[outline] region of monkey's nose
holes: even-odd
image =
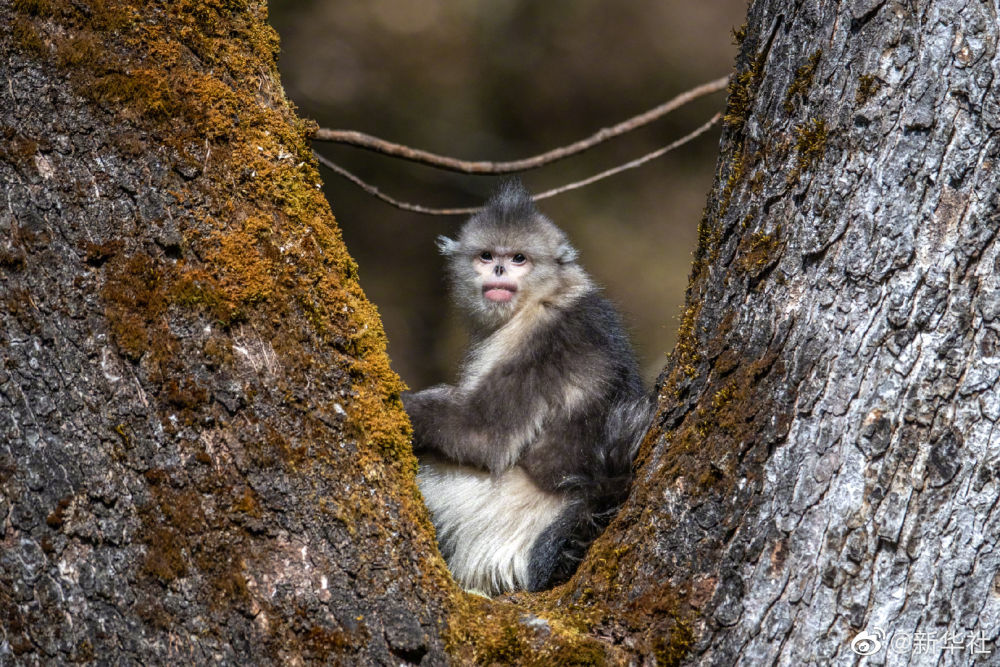
[[[500,264],[496,265],[494,271],[495,275],[500,276],[504,273],[504,267]]]

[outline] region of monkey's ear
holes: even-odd
[[[458,252],[459,246],[459,242],[442,235],[437,237],[436,243],[439,250],[444,256],[450,256]]]
[[[567,242],[563,242],[557,247],[555,256],[556,260],[559,264],[567,264],[572,263],[578,258],[578,251]]]

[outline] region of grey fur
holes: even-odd
[[[440,237],[438,246],[447,259],[454,298],[469,322],[472,342],[457,383],[404,394],[403,401],[414,427],[414,448],[421,459],[420,483],[442,542],[442,550],[460,584],[494,593],[513,588],[544,589],[569,577],[586,548],[624,500],[638,443],[649,423],[652,405],[642,386],[636,361],[618,314],[576,262],[576,253],[563,232],[536,209],[528,193],[518,181],[509,181],[462,228],[456,240]],[[515,298],[503,304],[487,300],[474,268],[484,250],[498,257],[522,253],[530,259],[531,270],[519,280]],[[465,494],[496,494],[494,499],[443,492],[442,479],[457,480],[463,469],[468,475]],[[516,567],[502,545],[531,543],[530,553],[518,553]],[[456,553],[495,554],[489,558],[463,556],[459,565]],[[500,515],[514,505],[523,516]],[[497,525],[496,531],[482,530],[482,525]]]

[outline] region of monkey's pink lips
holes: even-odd
[[[483,285],[483,295],[488,300],[496,302],[509,302],[512,298],[517,289],[515,284],[509,283],[487,283]]]

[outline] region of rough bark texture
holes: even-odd
[[[627,510],[600,544],[614,568],[588,561],[576,587],[607,590],[620,633],[626,636],[666,609],[689,634],[689,660],[701,664],[853,664],[852,639],[864,628],[883,642],[866,664],[996,664],[994,641],[1000,631],[1000,509],[999,435],[1000,311],[998,185],[998,9],[995,2],[757,1],[750,7],[728,111],[717,180],[709,201],[678,348],[662,383],[660,433],[646,442],[640,479]],[[661,655],[683,647],[660,644]]]
[[[445,662],[563,664],[849,664],[852,639],[865,628],[884,642],[868,664],[965,664],[990,661],[1000,626],[1000,469],[994,424],[1000,417],[1000,264],[998,198],[997,5],[983,2],[761,1],[752,4],[728,106],[718,177],[707,208],[677,349],[660,381],[660,415],[640,454],[638,480],[627,505],[569,583],[548,593],[489,601],[457,593],[442,569],[415,486],[397,379],[388,369],[378,317],[364,298],[318,185],[303,127],[284,102],[274,68],[276,41],[256,3],[21,0],[0,3],[0,40],[4,54],[0,111],[0,300],[0,663],[87,662]],[[960,651],[932,642],[949,633]]]
[[[393,664],[443,661],[443,608],[450,590],[413,481],[414,466],[396,376],[389,371],[378,316],[364,298],[323,196],[302,123],[294,117],[276,79],[277,40],[259,3],[239,1],[151,3],[20,0],[0,3],[0,184],[0,663],[241,664],[313,661]]]

